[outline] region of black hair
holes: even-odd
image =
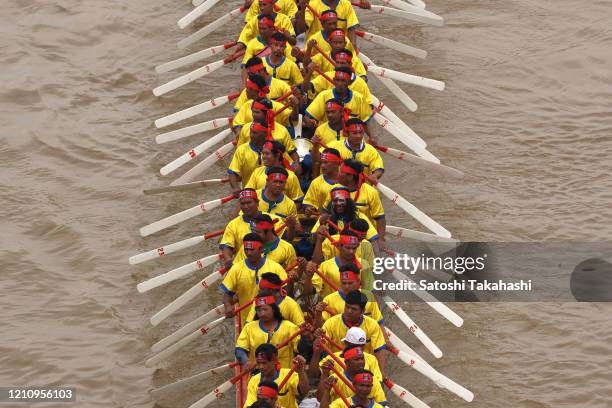
[[[337,54],[342,53],[344,53],[354,56],[353,52],[352,52],[346,48],[344,48],[334,51],[331,52],[331,57],[335,60]]]
[[[330,153],[336,155],[340,157],[341,156],[338,150],[334,148],[325,148],[323,151],[323,153]]]
[[[260,88],[267,86],[267,82],[265,78],[262,76],[258,74],[249,74],[248,79],[254,83]],[[251,61],[252,59],[248,60]]]
[[[280,285],[283,283],[280,277],[275,273],[270,272],[266,272],[261,275],[261,279],[264,279],[275,285]],[[260,293],[263,292],[262,290]]]
[[[280,142],[276,140],[272,140],[268,141],[272,144],[272,153],[281,161],[282,161],[282,157],[286,150],[285,146]],[[268,174],[268,172],[266,169],[266,174]]]
[[[288,177],[288,173],[286,169],[284,167],[278,166],[272,166],[265,171],[265,172],[267,175],[275,173],[279,173],[284,175]]]
[[[360,232],[365,233],[369,230],[369,225],[366,220],[365,220],[361,218],[357,218],[349,223],[351,228]]]
[[[363,172],[364,168],[364,165],[360,162],[356,160],[352,159],[346,159],[345,161],[344,159],[344,164],[349,167],[356,171],[358,174],[354,175],[355,174],[351,174],[351,178],[352,177],[354,181],[358,181],[359,179],[359,173]]]
[[[268,109],[272,109],[273,107],[272,101],[269,99],[265,97],[259,97],[253,100],[263,105]],[[265,85],[265,79],[264,81],[264,87]],[[263,77],[259,76],[257,76],[261,78]]]
[[[270,360],[274,360],[274,356],[278,356],[278,349],[273,345],[269,343],[263,343],[258,346],[255,351],[255,355],[262,353]]]
[[[348,126],[354,124],[359,124],[364,125],[364,123],[361,119],[357,118],[350,118],[344,123]]]
[[[274,319],[279,322],[283,321],[283,316],[278,305],[274,303],[270,305],[273,311]],[[257,295],[257,297],[268,296],[272,296],[274,293],[271,291],[265,289],[260,291]],[[256,312],[253,320],[259,320],[259,317]]]
[[[259,400],[258,400],[254,402],[254,403],[247,407],[248,408],[274,408],[272,405],[267,402]]]
[[[361,271],[360,270],[354,263],[351,262],[340,266],[339,269],[340,272],[351,271],[359,275]],[[357,235],[351,232],[353,231],[345,231],[341,233],[343,234],[341,235],[351,235],[348,233],[350,233],[354,234],[350,236],[355,236]]]
[[[337,66],[339,67],[335,67],[335,72],[341,72],[348,73],[346,74],[352,75],[353,73],[352,69],[347,67],[343,67]]]
[[[278,41],[286,41],[287,39],[284,33],[278,31],[274,31],[271,37],[272,38]]]
[[[359,305],[362,311],[364,311],[368,301],[367,297],[360,291],[358,290],[354,290],[347,293],[345,299],[345,303],[348,305]]]
[[[254,233],[248,233],[243,237],[243,241],[255,241],[263,243],[263,240],[258,234]],[[247,190],[246,188],[245,190]]]

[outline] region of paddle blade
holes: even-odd
[[[224,105],[233,100],[238,98],[241,92],[236,92],[229,95],[215,98],[193,106],[158,119],[154,123],[157,128],[162,128],[190,118],[199,114],[205,113],[209,111]]]
[[[243,6],[230,12],[216,20],[207,25],[194,33],[180,41],[179,41],[177,45],[179,49],[183,49],[200,40],[204,38],[211,33],[224,26],[229,22],[238,17],[246,10]]]
[[[178,21],[178,26],[182,29],[184,29],[209,10],[221,0],[206,0],[205,2],[199,5],[194,9]]]
[[[391,39],[371,33],[367,32],[357,32],[356,34],[362,38],[375,44],[381,45],[408,55],[423,59],[427,57],[427,52],[423,50],[413,47],[407,45]]]
[[[143,293],[176,280],[189,276],[192,273],[205,268],[214,264],[220,260],[220,256],[217,254],[198,259],[198,260],[165,273],[138,284],[137,289],[139,293]],[[201,242],[201,238],[200,238],[197,242]]]
[[[183,184],[192,181],[202,173],[212,166],[215,163],[220,160],[230,152],[234,147],[233,143],[230,142],[220,148],[219,149],[196,165],[182,176],[170,183],[171,186],[179,184]]]
[[[225,64],[225,60],[221,60],[209,64],[190,72],[156,88],[152,91],[155,96],[160,96],[179,88],[194,81],[219,69]]]
[[[222,142],[227,136],[231,134],[231,129],[226,129],[218,134],[202,143],[179,157],[166,165],[160,169],[160,172],[163,176],[169,174],[182,166],[190,161],[194,160],[198,157],[203,153],[217,144]]]
[[[445,86],[444,82],[428,78],[405,73],[373,65],[367,65],[368,72],[370,72],[379,77],[386,78],[419,86],[435,90],[442,91],[444,90]]]
[[[399,398],[405,402],[409,405],[414,408],[430,408],[429,406],[414,395],[404,388],[392,382],[392,381],[388,379],[385,381],[385,385]]]
[[[194,403],[188,408],[204,408],[215,401],[224,398],[225,394],[231,389],[233,384],[229,381],[227,381],[216,388],[201,399]]]

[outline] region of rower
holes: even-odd
[[[343,67],[351,69],[352,73],[349,89],[361,93],[367,103],[372,106],[373,100],[368,85],[364,78],[363,74],[356,75],[358,68],[354,64],[358,59],[354,57],[353,53],[347,49],[343,48],[339,50],[332,51],[331,56],[337,67]],[[319,75],[310,80],[311,86],[310,90],[316,95],[323,90],[332,88],[333,86],[323,75]],[[321,61],[313,59],[312,64],[317,64],[311,68],[323,71],[330,78],[334,76],[335,71],[335,67],[322,57]],[[362,64],[359,61],[357,65]]]
[[[275,100],[291,91],[291,87],[287,83],[268,74],[262,59],[258,57],[253,57],[248,60],[244,66],[247,80],[243,89],[234,106],[234,112],[237,112],[244,103],[248,100],[253,100],[259,97],[266,97]],[[264,81],[258,80],[255,85],[248,82],[248,79],[255,83],[254,76],[258,76],[262,77]]]
[[[221,251],[227,268],[231,267],[236,252],[241,248],[243,241],[243,237],[247,234],[253,232],[256,223],[255,216],[262,214],[258,208],[258,197],[256,191],[251,189],[238,190],[237,194],[242,214],[231,220],[225,228],[224,233],[220,241],[219,247]]]
[[[295,0],[245,0],[244,7],[249,9],[245,17],[245,22],[248,22],[251,18],[263,13],[263,14],[267,14],[263,11],[267,11],[269,13],[271,4],[273,13],[274,12],[283,14],[291,18],[294,17],[298,9]]]
[[[342,101],[337,98],[332,98],[326,101],[325,109],[326,121],[321,123],[316,129],[313,138],[313,147],[312,151],[313,161],[317,159],[317,153],[320,151],[319,142],[326,145],[334,141],[345,140],[344,125],[345,121],[348,120],[348,109],[345,109]]]
[[[271,54],[263,58],[263,62],[266,68],[267,72],[275,78],[284,82],[290,86],[296,86],[302,84],[303,80],[302,74],[298,66],[292,59],[286,58],[285,53],[287,39],[285,37],[282,33],[275,32],[272,35],[270,42]]]
[[[350,396],[348,400],[352,407],[375,408],[382,408],[386,405],[386,401],[380,402],[370,396],[376,393],[374,389],[377,384],[382,392],[382,388],[379,383],[375,381],[373,373],[367,370],[360,370],[350,380],[355,391],[354,395],[349,387],[334,376],[327,376],[321,380],[319,388],[319,394],[320,408],[346,408],[346,404],[342,399],[335,395],[335,393],[331,388],[335,384],[338,388],[347,392],[347,394],[343,393],[343,396]],[[332,400],[334,396],[337,398]]]
[[[292,160],[300,160],[294,143],[286,127],[279,123],[275,122],[272,113],[272,103],[269,99],[263,98],[259,98],[251,104],[251,112],[253,117],[253,121],[244,124],[240,129],[237,141],[237,146],[247,143],[251,141],[250,135],[253,123],[258,122],[266,128],[259,131],[266,131],[266,140],[275,140],[283,144],[285,148]]]
[[[326,18],[331,18],[329,11],[333,11],[335,15],[337,27],[347,33],[353,44],[357,44],[355,32],[359,25],[359,21],[350,0],[337,0],[333,1],[325,0],[298,0],[299,4],[299,10],[295,16],[295,23],[296,33],[306,32],[308,38],[322,29]],[[363,3],[367,9],[368,2],[364,0]],[[305,7],[308,4],[310,8]]]
[[[331,259],[325,261],[319,265],[311,261],[307,263],[306,271],[312,278],[312,284],[317,291],[323,297],[333,293],[335,289],[329,286],[315,271],[317,269],[327,278],[331,281],[336,288],[340,286],[341,269],[345,265],[351,263],[361,267],[361,260],[355,256],[356,249],[359,247],[359,240],[354,232],[344,230],[336,244],[339,250],[339,255]]]
[[[306,395],[309,390],[309,386],[305,368],[305,359],[299,355],[295,357],[293,361],[297,367],[295,372],[291,374],[288,380],[282,389],[278,390],[278,387],[288,373],[289,369],[279,367],[278,354],[278,350],[273,345],[265,343],[257,347],[255,354],[256,367],[259,372],[250,378],[248,384],[245,406],[248,406],[257,400],[266,399],[265,397],[271,398],[275,393],[270,390],[261,390],[261,386],[273,388],[276,384],[276,392],[278,399],[274,398],[274,402],[270,402],[271,404],[276,403],[284,408],[298,408],[297,399]]]
[[[288,320],[283,318],[274,296],[259,296],[259,293],[255,300],[255,305],[256,315],[255,320],[246,324],[243,328],[236,342],[235,355],[238,361],[243,365],[250,361],[256,361],[255,351],[262,344],[268,343],[277,346],[290,339],[292,335],[299,332],[299,328]],[[294,357],[297,352],[297,346],[300,335],[294,337],[283,347],[278,352],[278,359],[282,368],[289,368]]]
[[[344,141],[338,141],[330,143],[327,147],[335,148],[339,151],[343,159],[353,159],[362,163],[365,168],[365,174],[380,180],[384,172],[384,164],[382,159],[376,148],[364,141],[364,135],[367,131],[367,126],[363,121],[358,118],[352,118],[347,121],[345,125],[347,137]]]
[[[290,17],[282,13],[275,12],[274,1],[272,0],[258,0],[260,11],[258,14],[254,15],[247,21],[240,34],[238,41],[238,51],[245,49],[249,41],[259,35],[259,15],[265,15],[270,16],[274,22],[274,28],[282,33],[292,45],[296,45],[295,32]]]
[[[333,79],[334,87],[320,92],[306,109],[304,122],[307,126],[316,127],[318,123],[326,120],[326,102],[332,99],[339,99],[342,103],[345,109],[349,110],[349,118],[357,118],[361,120],[365,130],[368,135],[372,134],[367,124],[371,119],[373,115],[372,107],[367,103],[362,95],[356,91],[352,91],[349,87],[353,73],[350,68],[342,67],[336,67]],[[305,80],[308,76],[307,72]]]
[[[252,57],[257,56],[261,57],[267,55],[271,52],[270,47],[270,42],[273,32],[275,32],[275,23],[273,15],[261,14],[257,16],[258,24],[259,35],[251,39],[247,44],[245,53],[242,62],[243,66]],[[287,43],[284,51],[286,57],[291,59],[295,58],[291,54],[291,48]],[[243,72],[243,79],[244,77],[244,70]]]
[[[313,179],[303,200],[303,204],[306,208],[306,213],[310,215],[317,213],[324,205],[329,196],[331,190],[336,184],[339,170],[339,166],[342,162],[339,152],[335,149],[328,148],[324,149],[319,158],[318,149],[313,146],[313,175],[322,173]]]
[[[250,129],[250,142],[237,147],[227,170],[232,191],[236,194],[240,189],[239,184],[241,180],[244,186],[247,184],[254,170],[263,164],[262,157],[262,150],[264,145],[267,141],[268,131],[268,124],[263,121],[251,122]]]
[[[378,322],[371,318],[363,315],[368,301],[367,297],[359,291],[351,291],[346,294],[345,299],[345,305],[343,313],[331,317],[323,324],[322,329],[332,340],[338,343],[344,340],[349,328],[358,327],[362,329],[366,334],[366,343],[364,347],[364,351],[375,354],[381,370],[384,374],[386,363],[386,348],[387,348],[382,330]]]
[[[377,381],[382,381],[384,377],[379,367],[377,358],[372,354],[363,351],[363,347],[366,343],[366,334],[360,327],[353,327],[348,330],[342,344],[345,349],[333,352],[337,358],[342,358],[343,351],[357,347],[361,347],[363,352],[364,366],[361,368],[371,371]],[[322,330],[318,328],[315,332],[316,338],[313,343],[313,355],[309,369],[309,375],[316,379],[320,374],[319,366],[329,361],[336,362],[331,356],[327,355],[319,362],[321,355],[323,351],[320,345],[322,338]],[[334,351],[335,346],[330,346]],[[341,371],[341,367],[335,366]]]
[[[268,213],[273,216],[283,219],[290,228],[286,233],[285,238],[290,241],[293,239],[294,235],[295,222],[297,214],[297,208],[294,202],[283,193],[286,186],[288,175],[287,170],[283,167],[276,166],[270,168],[268,171],[266,186],[262,189],[257,191],[259,199],[259,210]]]
[[[264,143],[262,154],[262,158],[263,166],[258,167],[253,171],[249,180],[245,187],[258,190],[265,187],[268,177],[268,172],[270,168],[279,166],[283,167],[287,170],[288,176],[284,192],[287,196],[298,203],[302,201],[303,195],[298,178],[284,157],[285,147],[283,144],[276,141]],[[298,163],[294,162],[297,169],[301,169]]]
[[[259,282],[263,273],[274,273],[282,280],[287,279],[287,273],[281,265],[263,255],[263,241],[259,235],[254,233],[249,233],[244,236],[243,241],[244,250],[246,257],[244,260],[234,263],[225,276],[221,284],[221,289],[224,293],[223,299],[225,307],[225,316],[228,318],[235,316],[234,307],[235,307],[236,299],[239,306],[251,300],[257,294]],[[245,308],[239,313],[243,322],[246,318],[249,310]]]
[[[287,126],[293,121],[297,120],[299,112],[300,102],[299,97],[292,95],[282,103],[272,100],[273,118],[275,122]],[[240,131],[240,128],[246,124],[253,121],[252,108],[251,108],[255,101],[253,100],[247,100],[240,108],[233,119],[232,126],[232,130],[237,137]],[[283,105],[286,101],[289,107],[285,109]],[[293,94],[299,94],[299,91],[295,90]]]
[[[336,30],[331,35],[328,42],[323,54],[320,52],[312,55],[309,62],[307,58],[303,58],[306,63],[314,62],[324,71],[331,71],[337,66],[348,66],[344,64],[340,65],[334,58],[334,54],[346,50],[347,54],[351,56],[350,66],[358,77],[367,80],[367,71],[365,66],[359,57],[357,52],[350,42],[349,43],[341,30]],[[331,64],[330,60],[334,60],[335,64]],[[320,74],[317,73],[312,76],[316,76]],[[314,46],[314,44],[309,43],[309,45]]]
[[[338,291],[326,296],[321,303],[320,301],[315,308],[315,323],[317,327],[321,327],[324,321],[328,319],[333,315],[340,314],[344,310],[346,294],[354,290],[362,292],[368,300],[364,311],[364,315],[369,317],[383,325],[383,317],[378,305],[372,294],[372,293],[360,290],[361,286],[360,269],[353,262],[340,266],[340,286]]]
[[[275,273],[263,273],[259,284],[260,294],[267,296],[274,296],[281,312],[283,316],[297,326],[301,326],[305,322],[303,313],[300,307],[294,299],[287,295],[283,288],[283,284],[280,278]],[[245,322],[255,321],[254,320],[256,314],[254,305],[249,311]]]

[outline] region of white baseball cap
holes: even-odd
[[[351,327],[347,332],[345,337],[341,340],[349,343],[359,345],[366,345],[366,333],[361,328],[357,327]]]

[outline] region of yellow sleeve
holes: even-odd
[[[256,311],[254,305],[251,305],[248,310],[250,311],[247,314],[246,322],[243,323],[245,324],[254,321],[255,315],[256,315]]]
[[[313,95],[318,95],[320,92],[329,88],[328,84],[329,84],[327,80],[321,75],[318,75],[318,76],[311,80],[312,90],[311,88]]]
[[[366,233],[366,238],[368,241],[372,239],[378,235],[378,231],[376,229],[367,217],[358,217],[364,219],[368,224],[368,230]]]
[[[354,8],[351,6],[347,8],[348,12],[346,18],[347,30],[354,29],[352,28],[357,28],[359,25],[359,21],[355,12]]]
[[[282,140],[280,140],[286,148],[286,152],[289,153],[296,151],[297,149],[286,127],[283,127],[282,131],[281,129],[281,134]]]
[[[283,267],[280,264],[277,263],[273,264],[273,265],[270,272],[277,274],[281,280],[283,280],[287,279],[287,274]]]
[[[285,15],[288,18],[279,18],[277,14],[277,21],[280,20],[279,24],[277,26],[281,28],[285,29],[291,34],[289,35],[295,36],[295,30],[291,22],[291,16]],[[292,1],[289,2],[294,4],[296,4]],[[296,6],[296,10],[297,12],[297,8]]]
[[[379,195],[377,190],[372,189],[370,193],[370,212],[373,218],[376,219],[380,218],[385,215],[385,212]]]
[[[306,114],[315,119],[319,122],[324,121],[325,117],[325,98],[327,97],[327,93],[319,93],[307,108],[306,110]]]
[[[221,240],[220,239],[219,247],[229,247],[237,250],[237,244],[238,240],[236,238],[237,229],[234,222],[230,221],[225,230]]]
[[[291,64],[290,65],[290,82],[291,86],[295,86],[300,84],[303,83],[303,77],[301,72],[297,64],[293,63]]]
[[[245,46],[248,45],[249,41],[253,38],[255,37],[254,25],[254,21],[256,26],[257,22],[256,18],[254,19],[250,19],[243,28],[241,32],[239,37],[238,42],[244,44]]]
[[[372,329],[373,331],[370,341],[371,339],[371,345],[374,352],[379,351],[380,349],[384,348],[386,344],[382,333],[382,330],[378,324],[378,323],[373,320],[371,321],[372,325]]]
[[[361,93],[363,97],[364,102],[369,105],[373,104],[372,96],[368,86],[366,82],[361,78],[359,74],[355,74],[357,75],[358,87],[357,91]]]
[[[236,341],[236,348],[240,348],[244,350],[248,353],[249,353],[251,345],[250,342],[250,326],[248,323],[243,329],[240,334],[237,340]]]
[[[249,22],[253,17],[257,17],[259,13],[259,6],[258,1],[253,1],[245,17],[245,22]]]
[[[328,239],[325,239],[322,244],[322,252],[325,260],[332,259],[335,255],[334,247]]]
[[[297,303],[291,303],[292,306],[290,307],[291,313],[291,317],[288,319],[291,321],[298,327],[302,325],[305,321],[303,312],[300,307]]]
[[[359,114],[360,119],[364,122],[368,122],[371,118],[373,114],[373,113],[371,105],[367,104],[364,99],[362,95],[360,95],[359,108],[360,113]]]
[[[355,54],[352,61],[352,66],[354,71],[356,75],[361,77],[367,75],[367,72],[363,63]]]
[[[303,204],[312,206],[316,208],[317,209],[319,208],[319,204],[317,203],[318,191],[318,182],[312,181],[305,195],[304,196]]]
[[[297,13],[298,9],[295,1],[293,0],[285,0],[285,11],[287,16],[289,17],[293,17]]]
[[[248,181],[244,187],[245,188],[252,188],[256,190],[262,189],[259,187],[257,187],[257,180],[258,178],[261,173],[258,169],[260,168],[257,168],[252,172],[251,176]]]
[[[224,278],[221,284],[221,288],[225,293],[234,294],[236,293],[238,287],[237,276],[237,268],[235,263],[227,273]]]
[[[242,154],[241,155],[242,149],[237,149],[234,154],[231,161],[229,166],[228,167],[228,173],[232,173],[236,174],[240,176],[241,174],[241,169],[243,161]]]
[[[304,195],[297,177],[293,172],[291,172],[287,182],[286,191],[287,195],[294,201],[304,196]]]
[[[285,126],[289,123],[289,118],[292,112],[292,108],[288,108],[283,110],[280,114],[275,117],[275,121],[284,125]],[[281,103],[274,101],[273,102],[273,108],[275,112],[280,110],[284,105]]]
[[[234,128],[239,126],[243,126],[247,121],[247,117],[248,113],[247,112],[251,109],[250,104],[245,102],[241,106],[238,112],[234,117],[232,124],[233,129]]]
[[[257,391],[260,380],[261,377],[259,375],[255,375],[249,379],[247,389],[247,397],[244,405],[243,408],[249,407],[251,405],[257,400]]]
[[[379,381],[375,380],[373,386],[370,396],[374,399],[374,401],[379,403],[384,402],[386,402],[386,396]]]
[[[370,304],[370,312],[371,310],[370,317],[379,323],[382,323],[383,321],[384,320],[378,304],[375,299],[373,299],[369,302]]]
[[[295,249],[293,246],[294,245],[288,245],[287,248],[287,256],[286,260],[287,266],[293,264],[297,259],[297,257]]]
[[[249,127],[247,126],[242,126],[238,137],[237,146],[247,143],[250,141],[250,134]]]
[[[237,112],[239,111],[242,106],[247,100],[246,90],[244,89],[243,89],[240,94],[234,105],[234,111]]]
[[[372,150],[372,155],[373,160],[371,161],[370,168],[370,172],[374,172],[376,170],[380,169],[384,170],[384,163],[382,158],[378,152],[374,150]]]

